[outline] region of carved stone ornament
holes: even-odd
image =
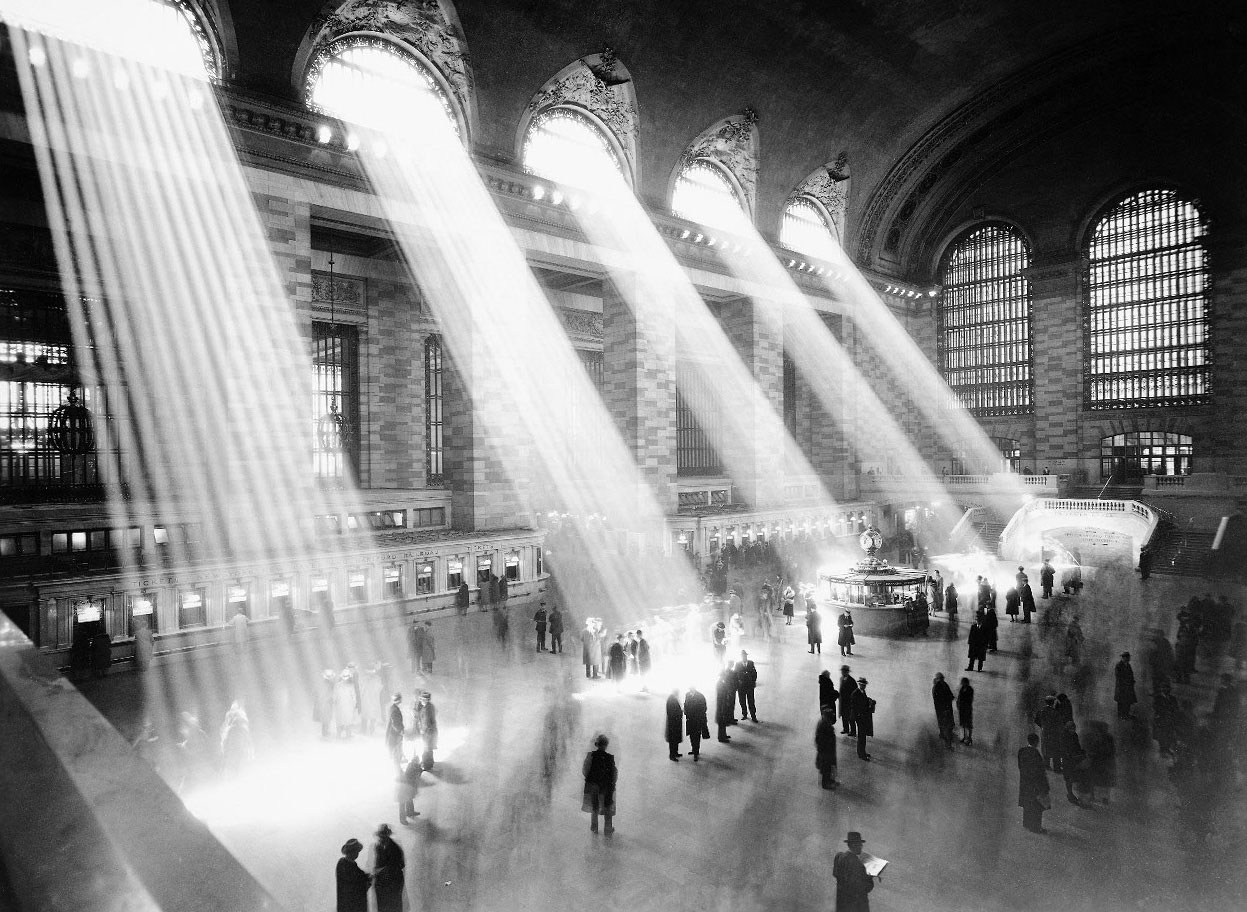
[[[681,158],[681,170],[699,159],[710,159],[720,164],[733,174],[743,191],[749,211],[753,212],[755,208],[757,178],[759,167],[759,146],[756,125],[759,117],[752,109],[746,108],[742,113],[725,119],[713,125],[697,137],[686,149]]]
[[[812,198],[822,205],[830,216],[833,223],[836,236],[842,242],[845,230],[845,220],[850,188],[850,178],[847,153],[841,152],[835,161],[817,169],[804,179],[793,191],[789,199],[791,201],[804,196]]]
[[[604,339],[604,328],[602,315],[596,313],[567,308],[559,307],[556,311],[564,327],[569,333],[599,342]]]
[[[305,97],[310,97],[313,85],[330,47],[338,40],[351,36],[382,36],[416,50],[432,64],[449,86],[458,112],[452,112],[452,122],[471,122],[471,113],[474,109],[473,91],[474,85],[470,57],[462,30],[449,0],[348,0],[331,13],[318,16],[313,22],[311,30],[314,50],[306,77]]]
[[[172,0],[173,4],[181,10],[190,27],[203,59],[205,70],[212,79],[220,79],[225,75],[222,46],[217,25],[207,11],[191,0]]]
[[[364,306],[363,281],[359,279],[340,276],[334,276],[332,280],[332,296],[330,292],[330,273],[314,270],[312,274],[312,303],[328,306],[331,302],[341,309],[362,310]]]
[[[630,76],[609,47],[602,54],[583,57],[562,70],[539,91],[529,103],[530,116],[521,127],[525,130],[532,117],[552,108],[566,106],[581,108],[592,114],[610,130],[624,152],[631,173],[636,175],[636,146],[639,118]]]

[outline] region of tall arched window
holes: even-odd
[[[977,415],[1002,415],[1026,413],[1032,409],[1030,326],[1031,291],[1023,271],[1031,264],[1028,244],[1014,228],[999,223],[975,229],[955,244],[947,256],[941,278],[944,289],[939,312],[941,365],[944,377],[962,404]]]
[[[425,441],[426,459],[426,483],[433,486],[441,485],[444,480],[443,401],[443,358],[440,338],[431,335],[426,338],[424,349],[426,437]]]
[[[1092,408],[1189,405],[1206,401],[1210,386],[1208,347],[1208,299],[1209,277],[1205,244],[1206,226],[1195,203],[1172,190],[1152,189],[1132,195],[1114,206],[1096,225],[1089,245],[1088,358],[1086,381],[1088,405]]]
[[[745,217],[740,197],[722,168],[703,158],[686,164],[676,179],[672,196],[672,210],[677,216],[712,227],[732,229]]]
[[[522,149],[522,165],[528,172],[565,184],[589,187],[599,184],[602,176],[625,175],[619,156],[610,139],[587,115],[568,107],[555,107],[542,112],[533,118],[526,131]]]
[[[125,20],[124,28],[142,33],[146,48],[144,61],[195,76],[216,76],[219,71],[219,63],[203,28],[189,4],[172,0],[149,0],[149,21],[141,23]]]
[[[308,75],[308,103],[325,113],[363,125],[381,127],[403,123],[417,125],[428,116],[443,116],[456,135],[461,135],[460,120],[449,96],[432,72],[413,55],[384,39],[359,36],[333,43],[316,55]]]
[[[832,229],[820,208],[809,199],[798,196],[788,202],[781,221],[780,244],[789,250],[822,259],[830,259],[835,255],[838,245]]]

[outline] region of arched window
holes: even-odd
[[[327,114],[367,126],[382,127],[399,123],[418,124],[428,116],[443,116],[456,135],[461,135],[460,122],[450,98],[432,72],[411,54],[386,40],[368,37],[354,37],[335,42],[316,55],[308,76],[308,103]]]
[[[691,161],[684,167],[676,179],[672,195],[672,210],[677,216],[712,227],[731,229],[739,224],[744,215],[741,199],[723,170],[718,166],[704,159]]]
[[[1172,190],[1152,189],[1128,197],[1112,208],[1097,224],[1090,241],[1089,268],[1087,400],[1091,408],[1189,405],[1206,401],[1210,384],[1208,349],[1208,298],[1209,276],[1205,243],[1206,227],[1196,204]]]
[[[529,172],[560,183],[588,187],[598,184],[603,175],[624,175],[619,156],[608,137],[588,116],[571,108],[557,107],[542,112],[533,118],[526,131],[522,149],[522,165]]]
[[[1007,225],[995,224],[975,229],[954,245],[946,258],[942,274],[943,294],[939,311],[941,365],[944,377],[962,404],[976,415],[1000,415],[1028,413],[1032,407],[1030,328],[1031,291],[1023,271],[1030,263],[1029,247],[1017,231]]]
[[[149,0],[150,19],[143,23],[125,22],[125,28],[142,32],[145,48],[145,62],[191,75],[210,77],[219,74],[219,63],[202,25],[189,5],[171,0]]]
[[[830,259],[835,255],[838,245],[834,234],[825,216],[818,206],[808,199],[798,196],[788,202],[781,221],[780,244],[789,250],[822,259]]]
[[[441,343],[438,337],[430,335],[426,339],[424,348],[426,440],[426,483],[432,486],[440,486],[444,480],[443,401],[443,360]]]
[[[1145,475],[1189,475],[1192,469],[1193,443],[1191,436],[1170,432],[1143,431],[1119,434],[1103,438],[1101,444],[1101,475],[1104,480],[1113,480],[1119,483],[1139,480]]]

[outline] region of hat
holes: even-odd
[[[431,698],[431,692],[425,690],[420,693],[421,698]]]
[[[856,831],[849,831],[845,841],[847,844],[858,843],[864,843],[864,840],[860,832]]]
[[[386,823],[381,823],[376,830],[375,835],[380,836],[385,835],[387,836],[392,834],[392,828]]]
[[[1123,652],[1121,655],[1122,658],[1129,659],[1130,657],[1130,653],[1128,652]]]
[[[842,665],[840,668],[841,672],[846,672],[850,671],[850,666],[846,665]]]
[[[357,854],[363,850],[363,845],[358,839],[352,838],[342,845],[341,852],[344,855]]]
[[[867,685],[868,683],[867,679],[863,677],[858,677],[857,681],[859,685]]]

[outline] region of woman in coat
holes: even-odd
[[[960,685],[956,695],[956,704],[959,722],[963,732],[962,743],[968,746],[973,744],[972,734],[973,730],[973,710],[974,690],[970,683],[968,678],[963,677],[960,681]]]
[[[819,708],[821,713],[823,708],[830,706],[833,711],[833,716],[835,711],[839,694],[835,687],[829,670],[824,670],[818,675],[819,698]]]
[[[671,690],[666,702],[666,714],[665,739],[669,747],[669,759],[677,762],[682,755],[678,750],[683,740],[683,719],[684,713],[679,697],[679,688]]]
[[[784,591],[783,604],[783,613],[786,625],[791,625],[794,617],[794,602],[795,596],[790,587]]]
[[[811,599],[807,604],[807,610],[805,622],[807,627],[807,639],[810,654],[821,653],[822,636],[821,631],[821,617]]]
[[[367,894],[372,882],[372,877],[358,867],[357,860],[364,847],[357,839],[351,838],[341,847],[342,857],[338,861],[336,869],[336,912],[367,912]]]
[[[940,738],[949,750],[953,749],[952,745],[953,731],[955,723],[953,710],[954,700],[954,694],[941,673],[936,673],[933,683],[932,695]]]
[[[376,832],[377,840],[374,846],[373,886],[376,898],[377,912],[402,912],[405,871],[405,858],[402,848],[391,839],[392,831],[388,824],[382,823]]]
[[[837,619],[838,633],[837,641],[840,648],[841,655],[853,655],[852,647],[855,643],[855,638],[853,632],[853,618],[850,610],[845,609]]]
[[[1020,596],[1016,588],[1010,587],[1006,593],[1006,606],[1005,610],[1010,619],[1010,623],[1016,623],[1018,614],[1020,613]]]
[[[583,764],[582,771],[585,782],[582,803],[582,811],[591,814],[590,832],[597,833],[599,813],[605,816],[605,833],[609,835],[614,832],[613,817],[616,813],[615,800],[615,792],[617,780],[617,769],[613,755],[605,752],[610,740],[604,735],[598,735],[594,741],[595,749],[587,754]]]

